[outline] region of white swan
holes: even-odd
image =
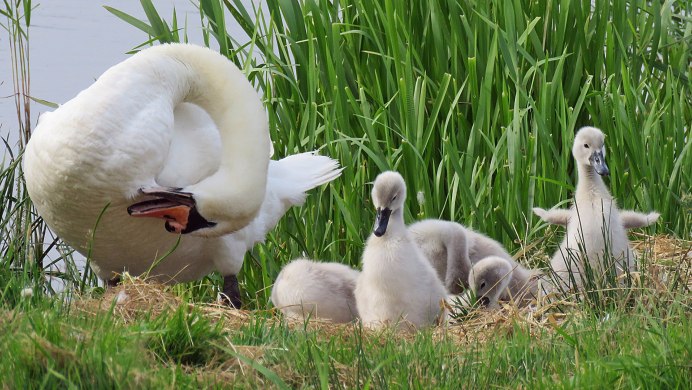
[[[477,262],[470,271],[469,278],[469,287],[486,307],[496,307],[499,301],[514,301],[524,305],[537,296],[538,290],[538,280],[539,272],[530,270],[513,261],[497,256],[489,256]]]
[[[101,278],[109,280],[125,270],[133,274],[147,273],[163,282],[183,282],[197,279],[217,268],[225,277],[224,291],[234,303],[238,303],[236,275],[242,264],[242,253],[256,240],[261,240],[290,204],[301,203],[304,191],[339,176],[334,162],[324,157],[301,155],[269,164],[270,144],[267,120],[259,97],[240,71],[224,57],[206,48],[183,44],[169,44],[146,49],[108,70],[91,86],[53,112],[42,115],[24,154],[24,171],[29,194],[39,213],[56,233],[79,252],[92,258],[91,266]],[[133,218],[129,213],[135,215],[158,218]],[[288,170],[295,176],[284,177]],[[156,262],[174,248],[162,261]]]
[[[566,235],[551,261],[551,266],[565,288],[578,287],[583,285],[583,275],[589,266],[597,282],[601,280],[607,272],[614,272],[618,276],[627,271],[633,271],[636,267],[635,261],[617,205],[601,179],[601,175],[608,175],[609,171],[605,161],[605,146],[604,135],[599,129],[592,127],[584,127],[577,132],[572,151],[578,170],[578,181],[573,205],[567,218],[567,230]]]
[[[362,271],[356,284],[355,295],[359,315],[366,326],[377,327],[389,324],[397,324],[401,326],[412,325],[416,327],[428,326],[436,322],[443,313],[441,304],[448,294],[435,272],[413,241],[404,222],[403,209],[406,196],[406,187],[403,178],[397,172],[387,171],[377,176],[372,192],[373,205],[377,208],[377,215],[373,234],[368,238],[362,260]]]
[[[656,212],[652,212],[645,214],[630,210],[620,210],[620,222],[625,229],[634,229],[648,226],[656,222],[660,216],[660,213]],[[568,209],[562,209],[554,208],[547,210],[535,206],[532,210],[539,218],[548,223],[563,226],[567,226],[569,221],[570,216],[572,216],[572,211]]]
[[[497,256],[502,257],[515,264],[514,260],[501,244],[489,237],[455,222],[435,219],[427,219],[409,225],[409,232],[418,246],[436,270],[438,275],[451,294],[459,294],[467,284],[470,269],[475,263],[488,256]]]
[[[336,323],[348,323],[359,317],[358,316],[354,295],[355,284],[360,272],[343,264],[318,262],[300,258],[285,265],[277,277],[272,290],[271,297],[272,303],[284,313],[288,318],[306,319],[311,317],[328,319]]]
[[[309,152],[289,156],[277,161],[271,159],[269,164],[266,194],[258,215],[249,225],[233,233],[212,241],[208,239],[215,267],[224,277],[224,293],[234,307],[240,307],[240,300],[236,276],[242,266],[245,253],[257,243],[264,241],[266,234],[275,227],[279,220],[290,207],[303,204],[307,195],[306,191],[331,181],[340,176],[341,171],[337,162],[333,159]]]

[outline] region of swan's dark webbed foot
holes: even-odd
[[[223,288],[221,298],[224,303],[234,308],[239,309],[241,308],[241,301],[238,280],[236,275],[228,275],[224,276],[223,283]]]
[[[112,288],[117,286],[121,281],[120,276],[115,275],[113,278],[106,280],[106,283],[107,287]]]

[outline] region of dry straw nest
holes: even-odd
[[[230,331],[238,329],[256,314],[250,311],[230,309],[221,303],[193,303],[185,302],[164,285],[145,281],[137,278],[126,278],[122,284],[110,289],[99,299],[81,299],[74,303],[77,310],[89,314],[96,315],[112,308],[114,315],[127,324],[143,316],[157,316],[166,311],[174,311],[182,304],[196,309],[215,323],[222,322],[225,329]],[[460,342],[482,341],[491,335],[503,331],[510,332],[514,324],[523,324],[532,329],[549,329],[559,324],[565,317],[579,312],[579,306],[568,300],[543,302],[528,307],[520,307],[510,302],[503,304],[501,309],[489,311],[480,309],[464,317],[463,322],[441,327],[435,330],[436,334],[457,335]],[[638,253],[646,259],[646,269],[639,273],[638,288],[653,289],[665,296],[669,294],[672,275],[676,275],[678,283],[683,283],[688,296],[692,283],[692,242],[668,236],[650,236],[638,234],[633,246]],[[326,335],[349,333],[356,324],[333,324],[328,321],[313,319],[307,324],[300,320],[286,320],[290,328],[317,331]],[[282,320],[278,314],[270,317],[269,322]],[[382,332],[365,331],[375,337]],[[404,332],[400,337],[412,337]]]
[[[337,324],[313,318],[307,323],[301,320],[284,319],[276,312],[257,312],[230,309],[225,305],[214,303],[189,303],[177,296],[165,285],[148,282],[135,278],[127,278],[121,285],[107,290],[103,297],[79,299],[72,306],[84,314],[96,316],[111,310],[114,316],[125,323],[131,323],[140,318],[153,318],[165,312],[171,312],[184,305],[206,317],[214,324],[222,324],[223,329],[229,333],[237,331],[260,313],[269,326],[285,322],[289,328],[299,331],[307,330],[314,333],[318,340],[336,337],[346,343],[351,339],[363,335],[371,342],[384,344],[393,337],[397,339],[410,341],[416,336],[415,332],[396,332],[390,329],[376,330],[361,329],[359,323]],[[492,310],[478,309],[463,316],[462,321],[437,327],[432,330],[434,339],[451,341],[461,345],[485,342],[499,336],[510,337],[517,327],[527,330],[536,337],[545,332],[553,332],[568,318],[574,319],[585,314],[583,310],[575,301],[554,299],[535,303],[527,307],[520,307],[512,302],[502,304],[500,309]],[[655,294],[641,294],[649,299],[666,300],[677,294],[677,299],[690,299],[692,263],[692,242],[665,236],[652,236],[638,235],[632,246],[646,259],[645,266],[636,281],[635,288],[642,290],[654,290]],[[270,385],[247,361],[235,358],[222,361],[213,361],[204,367],[187,367],[191,374],[232,384],[239,375],[248,380],[250,375],[257,384],[262,383]],[[264,362],[265,353],[273,346],[257,346],[235,345],[226,337],[225,347],[253,361]],[[292,383],[301,383],[302,378],[295,377],[298,373],[273,365],[272,370],[282,378]],[[342,367],[345,381],[351,367]],[[671,287],[674,276],[679,286],[674,291]]]
[[[253,313],[243,310],[233,310],[220,303],[193,303],[185,302],[178,296],[171,292],[169,286],[160,283],[134,278],[125,278],[123,282],[115,287],[109,288],[101,298],[89,298],[76,301],[74,306],[77,310],[86,314],[97,315],[112,308],[114,316],[126,323],[130,323],[145,316],[153,318],[165,312],[171,312],[176,310],[182,305],[187,305],[191,310],[194,308],[214,322],[222,321],[227,327],[236,329],[248,321]]]

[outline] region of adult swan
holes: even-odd
[[[91,86],[53,112],[43,114],[25,151],[24,160],[25,177],[29,194],[39,213],[57,234],[80,253],[90,256],[92,268],[103,279],[112,280],[125,270],[133,274],[146,274],[167,283],[195,280],[217,269],[224,275],[224,292],[237,308],[240,302],[236,275],[240,269],[245,251],[266,234],[291,205],[300,203],[305,197],[304,191],[335,178],[340,173],[332,159],[307,153],[269,163],[270,146],[267,117],[257,93],[239,70],[223,56],[203,47],[184,44],[167,44],[146,49],[108,70]]]

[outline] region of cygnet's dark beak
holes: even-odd
[[[602,176],[609,176],[609,170],[606,164],[605,159],[601,151],[594,151],[590,156],[589,160],[597,173]]]
[[[381,209],[383,208],[377,208],[376,221],[375,219],[374,232],[375,236],[380,237],[384,235],[386,231],[388,223],[391,213],[391,209],[387,208]]]

